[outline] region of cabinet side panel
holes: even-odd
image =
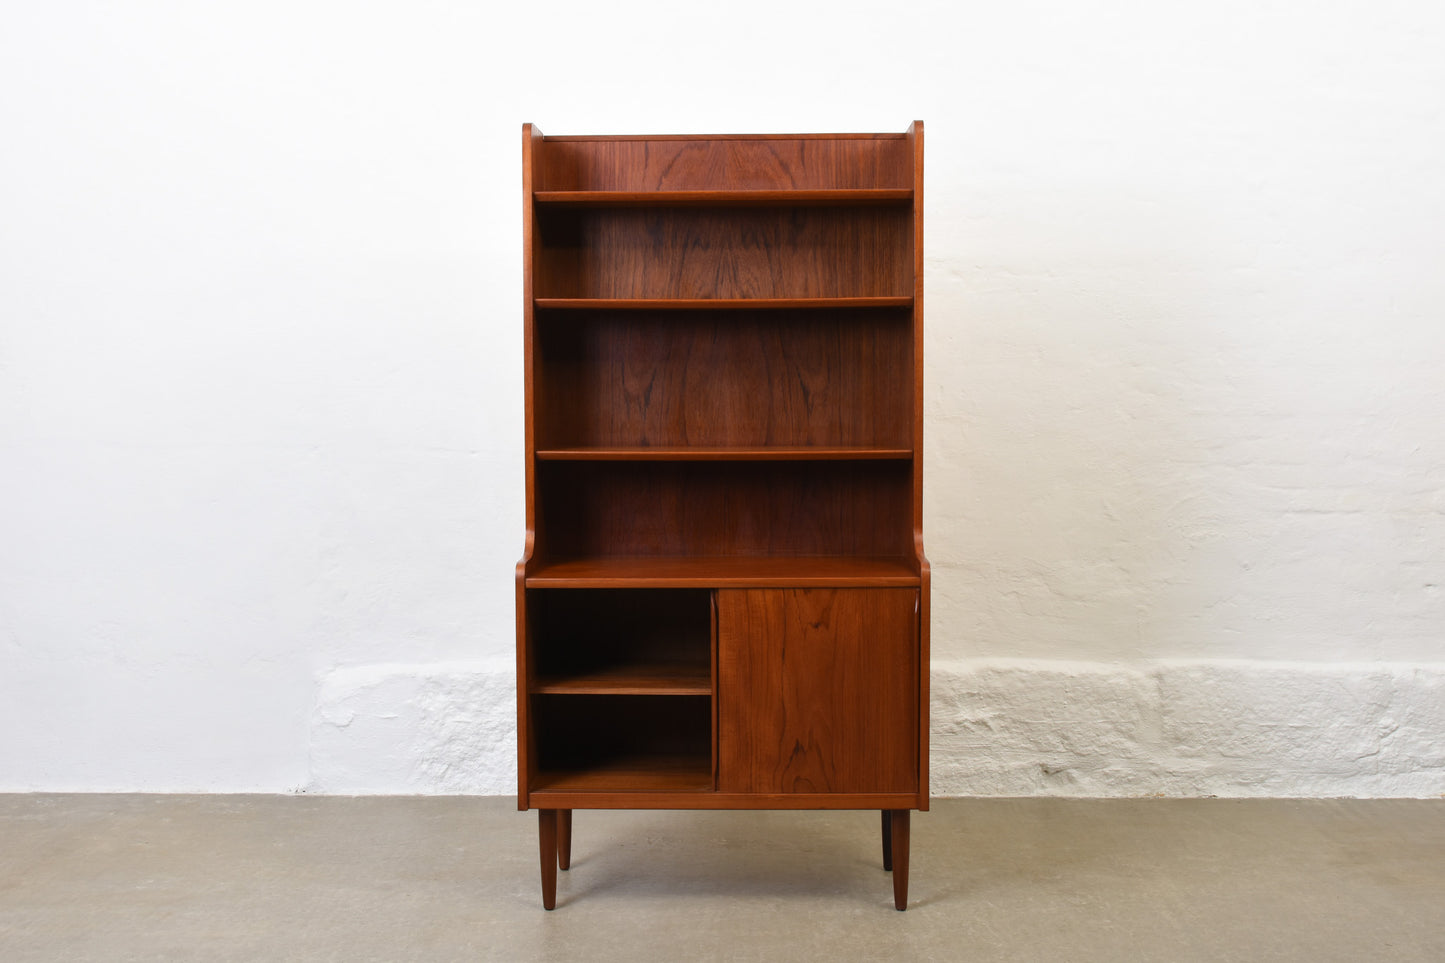
[[[762,589],[719,591],[719,791],[728,792],[781,793],[863,793],[914,792],[917,788],[917,737],[918,727],[915,591],[888,589]]]
[[[518,808],[528,809],[529,772],[535,761],[527,692],[530,673],[529,620],[526,605],[525,578],[534,553],[536,528],[534,459],[535,451],[534,389],[534,267],[537,232],[533,200],[542,134],[533,124],[524,124],[522,144],[523,266],[524,436],[525,452],[524,487],[526,528],[523,555],[515,569],[518,777]]]
[[[924,407],[924,315],[925,273],[924,248],[924,123],[916,120],[910,127],[907,135],[910,146],[914,196],[912,216],[913,308],[914,357],[913,362],[913,445],[914,452],[913,521],[915,552],[920,575],[919,619],[920,699],[919,777],[919,809],[928,810],[930,673],[930,636],[931,588],[930,565],[924,553],[923,535]]]

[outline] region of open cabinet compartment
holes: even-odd
[[[552,560],[615,557],[904,557],[912,550],[907,528],[911,488],[908,462],[862,460],[850,462],[776,461],[750,462],[546,462],[538,467],[537,512],[545,527],[536,547],[540,557]]]
[[[910,224],[908,209],[873,205],[856,207],[820,206],[720,208],[696,207],[551,208],[538,214],[536,297],[547,299],[638,299],[907,297],[913,292],[905,242]]]
[[[709,591],[693,589],[561,590],[529,590],[528,604],[532,617],[533,655],[529,690],[535,694],[711,695],[712,599]]]
[[[709,696],[601,695],[534,695],[533,699],[537,762],[534,789],[609,792],[650,791],[700,792],[713,790],[713,715]]]
[[[803,457],[807,449],[854,448],[860,456],[878,448],[909,459],[912,445],[913,345],[910,310],[897,307],[819,310],[727,311],[610,310],[537,312],[535,355],[537,448],[541,451],[594,448],[797,448]]]

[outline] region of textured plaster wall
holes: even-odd
[[[927,547],[934,564],[934,790],[957,793],[1423,795],[1445,792],[1441,682],[1445,670],[1445,71],[1445,8],[1422,0],[1317,4],[1068,2],[863,5],[732,4],[728,14],[678,3],[511,5],[295,2],[90,4],[67,0],[12,9],[0,34],[0,760],[0,789],[509,792],[512,788],[512,568],[522,544],[519,123],[554,132],[900,130],[916,116],[927,121]]]
[[[1445,669],[1417,664],[1166,660],[1149,664],[983,659],[934,661],[930,788],[935,795],[1209,796],[1427,796],[1441,794],[1445,759]],[[419,665],[373,665],[337,671],[326,677],[313,719],[309,792],[515,793],[513,675],[505,660]]]

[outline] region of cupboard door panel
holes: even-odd
[[[917,790],[918,680],[916,589],[748,589],[718,591],[718,713],[719,790],[726,792],[912,792]]]

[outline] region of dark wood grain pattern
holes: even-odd
[[[892,461],[849,462],[716,462],[639,463],[627,462],[541,462],[537,468],[539,513],[548,526],[539,537],[538,552],[548,559],[648,556],[905,556],[912,549],[907,529],[910,481],[907,463]]]
[[[809,207],[724,209],[656,208],[604,210],[539,209],[536,297],[650,298],[908,296],[914,280],[907,255],[911,221],[908,210],[889,207]]]
[[[805,137],[593,138],[548,137],[545,163],[537,190],[610,190],[627,191],[688,190],[911,189],[911,146],[904,135],[885,135]]]
[[[917,736],[916,591],[893,589],[768,589],[719,591],[719,790],[729,792],[909,792],[917,789]]]
[[[912,449],[914,342],[906,310],[850,312],[710,312],[702,316],[664,312],[545,312],[539,322],[538,381],[546,386],[537,409],[539,448],[548,449],[586,447],[848,447]]]

